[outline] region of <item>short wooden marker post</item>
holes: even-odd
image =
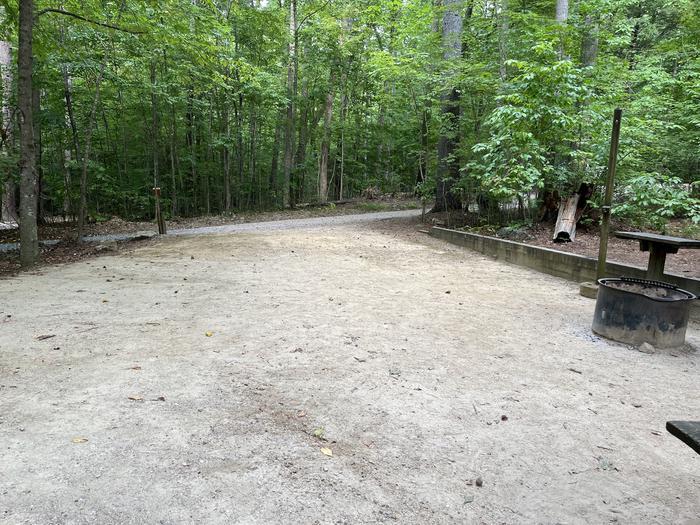
[[[161,188],[157,187],[153,188],[155,199],[155,212],[156,220],[158,227],[158,234],[163,235],[167,234],[165,222],[161,211],[160,202],[161,192]]]

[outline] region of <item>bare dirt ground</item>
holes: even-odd
[[[418,523],[696,523],[700,514],[700,456],[664,431],[665,421],[700,417],[700,326],[691,326],[686,348],[649,355],[596,338],[589,330],[594,303],[577,295],[578,285],[492,260],[414,232],[415,224],[403,221],[162,239],[118,255],[54,267],[0,281],[0,523]]]

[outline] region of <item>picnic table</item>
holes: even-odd
[[[700,240],[695,240],[655,234],[639,232],[623,232],[617,231],[614,236],[623,239],[630,239],[639,241],[641,251],[649,251],[649,259],[647,271],[647,280],[663,281],[665,262],[667,253],[676,254],[681,248],[700,249]]]

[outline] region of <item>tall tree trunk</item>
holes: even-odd
[[[561,24],[565,24],[567,22],[569,13],[569,0],[556,0],[556,21]]]
[[[96,81],[93,102],[88,120],[88,125],[85,140],[85,147],[82,162],[80,185],[80,199],[77,238],[78,242],[82,242],[85,223],[87,216],[87,193],[88,173],[92,142],[93,129],[96,121],[96,114],[100,96],[100,88],[106,67],[106,58],[101,65],[99,73]]]
[[[229,108],[228,101],[225,92],[223,98],[222,113],[224,142],[222,155],[223,167],[223,175],[224,209],[226,212],[230,212],[232,207],[231,192],[230,159],[230,148],[231,132]]]
[[[243,127],[244,120],[243,111],[244,96],[241,91],[238,96],[238,103],[234,106],[236,121],[236,132],[237,150],[236,154],[237,164],[237,203],[239,207],[242,207],[243,199],[243,192],[245,187],[244,182],[244,150]]]
[[[581,46],[581,62],[584,67],[590,67],[594,65],[597,58],[598,50],[598,28],[592,17],[590,15],[586,15],[584,22],[584,28]]]
[[[288,45],[287,106],[285,138],[283,204],[285,208],[291,207],[291,178],[293,163],[293,154],[295,138],[295,101],[297,93],[297,38],[297,21],[296,23],[297,4],[296,0],[289,0],[290,13],[289,28],[290,36],[290,41]]]
[[[12,154],[14,140],[13,133],[12,112],[10,98],[12,91],[12,71],[11,50],[10,41],[0,41],[0,81],[2,92],[2,98],[0,106],[0,154],[7,157]],[[3,183],[2,188],[2,199],[0,203],[0,221],[10,223],[17,222],[17,213],[15,197],[16,187],[13,168],[4,173],[0,173],[0,179]]]
[[[255,181],[256,167],[256,145],[257,125],[256,108],[251,99],[249,115],[249,145],[248,168],[250,182],[249,203],[249,207],[256,204],[255,199],[256,185]]]
[[[438,157],[437,176],[436,202],[432,212],[461,208],[461,202],[450,190],[459,177],[459,163],[455,157],[459,138],[459,118],[460,112],[459,93],[454,85],[442,97],[442,110],[443,122],[438,142],[437,157]],[[461,59],[462,47],[462,33],[463,23],[461,14],[462,6],[462,0],[443,0],[444,9],[442,31],[443,58],[449,65]]]
[[[498,15],[499,19],[498,44],[499,50],[499,76],[502,83],[505,83],[507,79],[507,71],[506,64],[508,57],[508,43],[509,23],[508,0],[501,0],[501,7]]]
[[[296,188],[296,192],[292,199],[295,203],[303,200],[303,194],[307,148],[309,132],[309,104],[311,103],[308,98],[308,83],[307,79],[302,79],[301,100],[303,103],[300,102],[299,129],[298,141],[293,173],[294,180],[292,185]]]
[[[43,185],[43,178],[42,155],[43,152],[40,114],[41,112],[41,95],[40,90],[37,86],[33,86],[32,102],[33,106],[34,129],[35,145],[36,172],[37,182],[37,220],[41,222],[43,215],[42,191]]]
[[[171,102],[171,113],[172,127],[170,137],[170,157],[171,179],[171,216],[175,217],[178,213],[178,195],[177,186],[178,174],[177,147],[177,122],[176,117],[175,104]]]
[[[151,122],[152,144],[153,182],[153,188],[158,187],[159,183],[159,163],[158,118],[158,112],[156,88],[156,62],[154,58],[151,63],[150,73],[151,91]]]
[[[70,165],[72,160],[71,155],[71,149],[65,149],[63,153],[64,188],[64,191],[62,209],[64,220],[66,220],[71,214],[71,203],[70,199],[71,187],[71,172]]]
[[[345,122],[348,109],[348,99],[346,91],[345,93],[346,86],[344,89],[341,100],[341,120],[340,124],[341,128],[340,135],[340,163],[339,186],[339,200],[343,200],[345,167]]]
[[[193,195],[192,200],[192,215],[198,214],[197,197],[197,170],[196,147],[196,119],[194,111],[194,93],[191,87],[188,94],[188,102],[186,118],[187,124],[187,129],[186,138],[189,151],[190,161],[190,171]]]
[[[319,200],[323,203],[327,202],[328,198],[328,166],[331,138],[331,127],[333,111],[334,92],[331,86],[326,97],[324,117],[324,126],[319,169]]]
[[[278,168],[281,137],[285,112],[281,111],[278,121],[275,127],[275,132],[272,150],[272,154],[271,167],[269,175],[268,191],[272,194],[276,195],[277,191]],[[272,204],[271,200],[268,204]]]
[[[20,260],[22,267],[30,267],[37,263],[39,256],[39,250],[37,224],[37,178],[35,166],[35,152],[33,122],[33,84],[32,79],[33,55],[33,33],[34,11],[33,0],[20,0],[19,7],[19,38],[18,61],[19,80],[18,85],[18,101],[20,137]]]
[[[563,26],[567,24],[569,13],[569,0],[556,0],[556,10],[555,17],[557,23]],[[565,57],[565,48],[564,35],[562,32],[559,47],[559,56],[562,61]]]

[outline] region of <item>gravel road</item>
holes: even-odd
[[[364,223],[382,220],[414,217],[420,215],[421,210],[402,210],[396,211],[334,216],[309,218],[233,224],[185,229],[173,229],[168,231],[169,235],[178,236],[255,231],[288,230],[286,229],[324,227],[347,224]],[[121,234],[99,235],[84,237],[85,242],[127,241],[144,234],[152,235],[154,231],[148,232],[136,232]],[[19,250],[19,243],[1,243],[0,252]],[[59,240],[47,240],[40,243],[48,247],[57,244]]]

